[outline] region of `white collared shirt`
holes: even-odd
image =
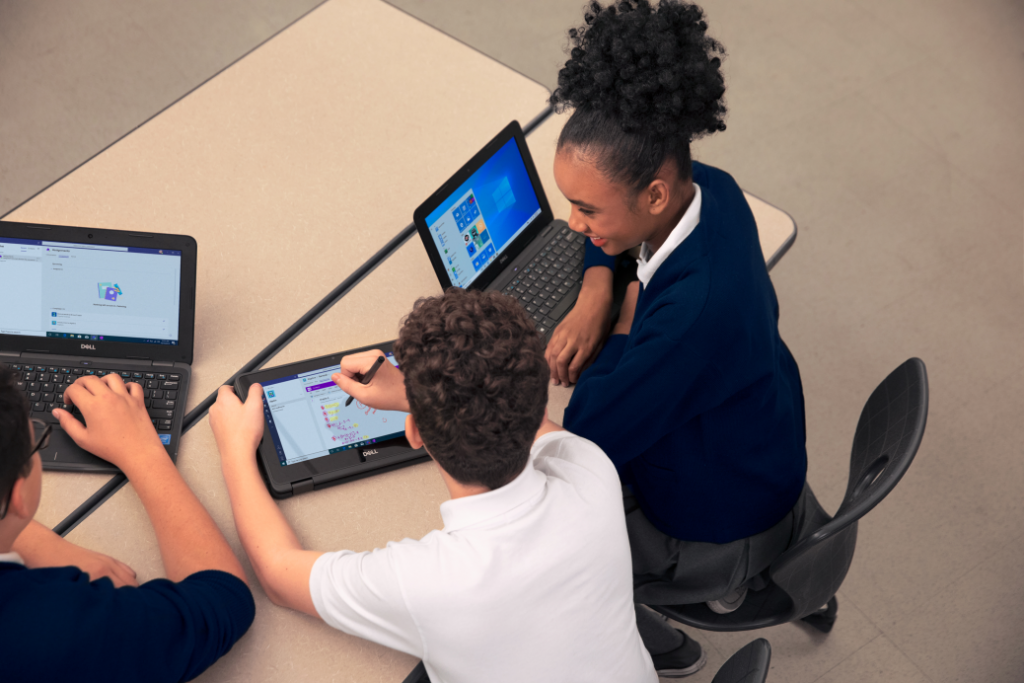
[[[318,613],[330,626],[421,658],[434,683],[603,681],[655,683],[658,676],[637,632],[632,594],[632,569],[618,474],[609,459],[595,444],[563,430],[538,438],[524,471],[505,487],[441,504],[444,529],[428,533],[423,539],[388,543],[386,548],[362,553],[343,551],[323,555],[314,563],[309,587]]]
[[[12,551],[7,553],[0,553],[0,563],[11,563],[24,565],[24,562],[22,558],[17,552]]]
[[[658,268],[679,245],[690,235],[699,223],[702,199],[701,187],[694,182],[695,194],[692,201],[677,225],[669,235],[662,246],[652,254],[647,242],[643,242],[640,249],[640,256],[637,260],[637,275],[646,290],[651,279]]]

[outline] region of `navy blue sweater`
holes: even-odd
[[[19,564],[0,562],[0,648],[4,652],[2,680],[25,682],[33,681],[124,682],[173,683],[193,679],[226,653],[246,631],[254,619],[255,607],[249,588],[238,578],[220,571],[198,571],[177,584],[160,578],[135,587],[115,588],[108,578],[90,582],[88,576],[75,567],[28,569]]]
[[[680,540],[725,543],[757,534],[776,524],[792,509],[803,487],[806,471],[804,404],[798,367],[778,333],[778,304],[763,258],[754,217],[738,185],[726,172],[694,162],[694,180],[703,190],[699,225],[660,266],[639,296],[630,334],[611,336],[593,365],[582,374],[565,413],[564,427],[600,445],[614,462],[624,483],[630,484],[644,514],[660,531]],[[610,265],[614,261],[588,242],[586,265]]]

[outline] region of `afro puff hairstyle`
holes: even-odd
[[[651,183],[666,160],[674,157],[681,178],[691,177],[689,142],[713,132],[725,130],[724,79],[721,72],[721,59],[726,54],[723,46],[708,35],[702,8],[676,0],[661,0],[656,8],[647,0],[622,0],[605,8],[594,0],[585,9],[584,26],[569,30],[571,57],[558,75],[558,86],[550,100],[557,111],[575,110],[559,137],[559,150],[567,146],[597,160],[598,168],[614,181],[621,182],[638,191]]]

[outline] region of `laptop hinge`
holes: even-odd
[[[174,362],[168,361],[153,361],[152,365],[155,367],[174,367]]]
[[[314,482],[312,478],[308,478],[292,484],[292,491],[293,495],[308,492],[314,490]]]
[[[7,359],[19,359],[21,354],[18,352],[14,352],[0,351],[0,358]]]

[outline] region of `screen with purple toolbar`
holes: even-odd
[[[384,442],[404,435],[406,413],[394,411],[379,411],[354,400],[350,406],[345,405],[349,395],[338,387],[331,379],[331,375],[338,371],[337,365],[262,383],[265,415],[281,466],[285,466],[351,449]],[[397,365],[392,353],[386,353],[387,360]]]

